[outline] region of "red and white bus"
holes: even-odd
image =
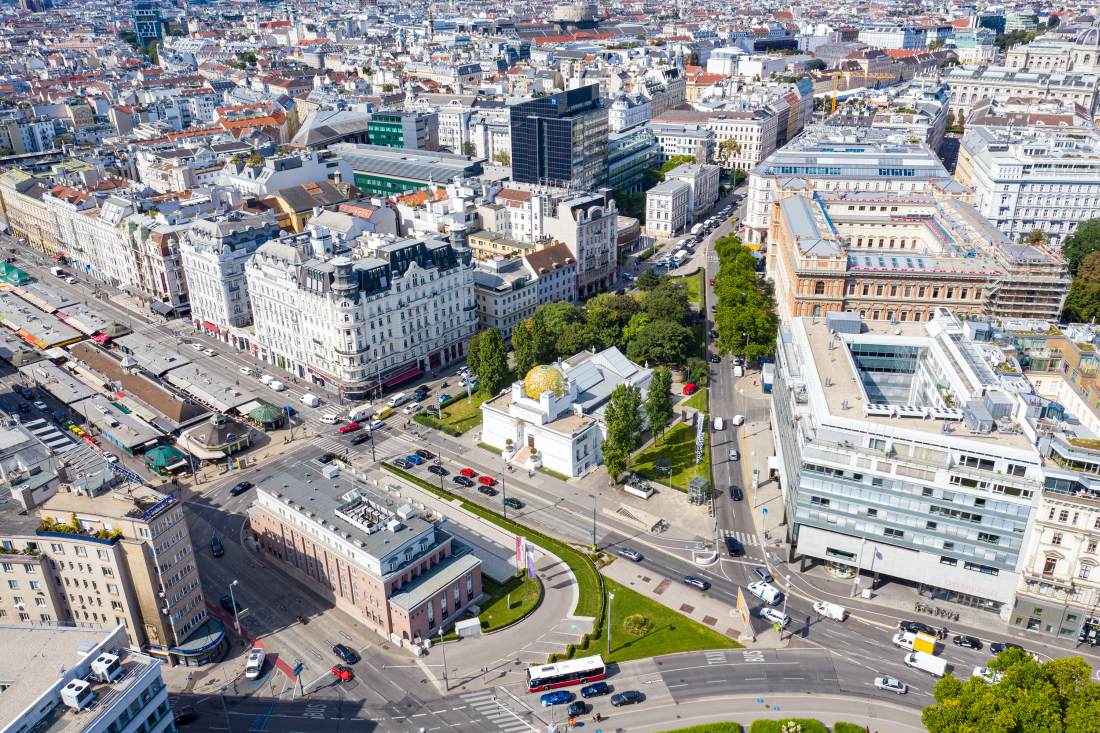
[[[557,663],[531,667],[527,671],[527,684],[528,692],[537,692],[571,685],[584,684],[601,680],[606,677],[606,669],[601,657],[598,655],[589,657],[563,661]]]

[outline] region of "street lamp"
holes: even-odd
[[[785,576],[786,586],[786,591],[783,596],[783,606],[782,613],[784,618],[786,618],[787,599],[790,594],[791,584],[791,576]],[[782,641],[785,626],[780,629],[780,640]]]
[[[612,628],[611,624],[612,614],[612,603],[614,599],[614,593],[608,593],[607,616],[607,632],[608,636],[607,649],[607,656],[610,657],[611,650]]]
[[[441,622],[439,629],[440,646],[443,658],[443,674],[444,690],[445,692],[449,691],[449,684],[447,674],[447,664],[445,646],[443,642],[443,626]]]
[[[235,601],[235,596],[233,591],[234,587],[239,584],[239,580],[235,579],[229,584],[230,594],[233,611],[235,630],[238,636],[241,634],[239,620],[238,607]]]

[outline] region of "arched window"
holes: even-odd
[[[814,295],[823,295],[825,292],[825,283],[822,281],[817,281],[814,286]]]

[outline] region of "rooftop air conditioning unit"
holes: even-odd
[[[61,698],[63,703],[71,709],[79,711],[88,707],[95,697],[89,682],[81,679],[74,679],[61,689]]]
[[[118,655],[107,653],[102,653],[91,663],[91,670],[94,677],[101,682],[106,683],[111,683],[118,679],[123,675],[124,671]]]

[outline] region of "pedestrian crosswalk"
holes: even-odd
[[[530,711],[517,704],[515,700],[508,698],[498,700],[495,690],[482,690],[460,694],[459,698],[479,715],[492,723],[492,730],[508,733],[516,733],[541,730],[535,725],[540,722],[532,715]]]
[[[755,534],[727,529],[723,531],[723,537],[731,537],[737,539],[743,546],[754,546],[759,545]]]

